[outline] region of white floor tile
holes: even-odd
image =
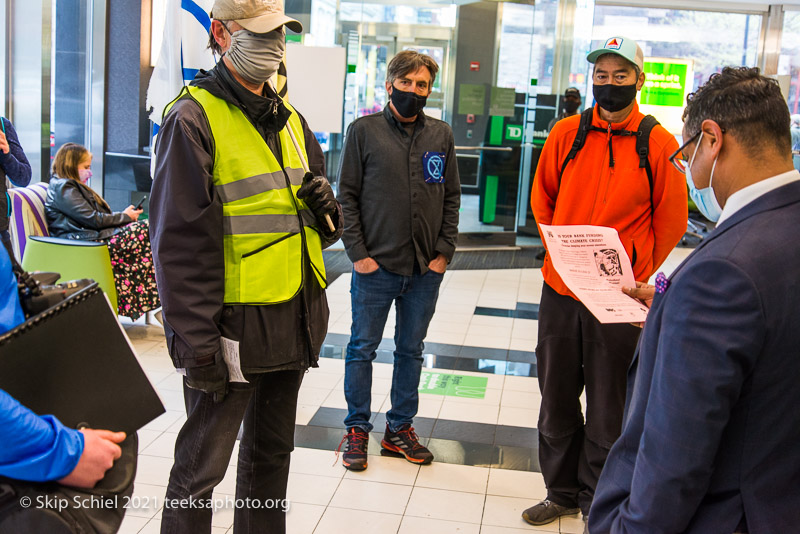
[[[502,527],[498,526],[486,525],[485,524],[481,526],[481,534],[525,534],[547,532],[554,532],[551,530],[541,530],[537,527],[530,526],[521,520],[521,522],[527,527],[518,528]]]
[[[169,479],[169,474],[173,464],[173,459],[151,456],[144,454],[138,454],[137,471],[135,481],[137,483],[166,487]]]
[[[415,486],[472,493],[485,494],[489,475],[489,468],[435,462],[420,469]]]
[[[319,372],[315,369],[312,369],[303,375],[303,379],[301,388],[313,388],[330,390],[338,386],[342,379],[343,374],[339,375],[328,373]]]
[[[287,492],[287,497],[291,503],[298,503],[328,506],[341,481],[340,478],[322,476],[299,473],[290,473]]]
[[[506,390],[521,391],[526,392],[539,393],[538,378],[534,377],[506,376],[503,388]]]
[[[508,349],[510,342],[510,336],[497,337],[488,335],[468,333],[464,339],[463,346],[482,347],[500,349]]]
[[[509,344],[509,350],[514,350],[530,352],[534,352],[537,344],[537,340],[518,338],[511,337]]]
[[[475,338],[475,337],[492,339],[493,338],[502,338],[507,339],[511,337],[512,328],[510,324],[507,326],[498,326],[479,324],[475,324],[473,319],[467,332],[466,339]],[[475,346],[484,346],[482,343]]]
[[[440,412],[444,397],[438,395],[426,394],[420,393],[418,408],[417,417],[425,417],[435,419],[439,417]],[[386,401],[381,409],[388,408]]]
[[[326,389],[301,386],[298,395],[298,404],[309,405],[321,405],[322,403],[331,392],[331,388]]]
[[[489,424],[497,424],[499,410],[499,406],[479,406],[468,404],[447,402],[450,400],[445,398],[439,417],[442,419]]]
[[[136,482],[134,486],[134,491],[129,502],[129,506],[126,512],[126,517],[127,515],[150,519],[157,515],[162,508],[166,492],[166,487],[140,483]]]
[[[527,499],[486,495],[486,502],[483,517],[483,525],[488,525],[515,528],[527,527],[527,523],[522,519],[521,515],[523,511],[537,502]],[[559,532],[559,522],[555,521],[547,525],[537,526],[537,529],[548,532]]]
[[[292,453],[290,465],[290,473],[300,473],[333,477],[342,478],[346,470],[341,465],[340,460],[337,460],[333,450],[321,450],[308,448],[296,447]]]
[[[455,345],[463,345],[466,334],[466,332],[462,333],[444,332],[437,332],[433,333],[429,333],[425,338],[425,342],[430,343],[435,343]]]
[[[536,409],[532,409],[501,406],[497,424],[502,425],[522,427],[532,428],[536,428],[538,424],[539,412],[538,405]]]
[[[505,329],[513,329],[514,319],[510,317],[502,317],[479,315],[473,315],[470,323],[470,327],[481,326]]]
[[[512,389],[504,389],[500,403],[501,407],[508,407],[532,409],[539,409],[541,402],[541,396],[538,392],[510,390]]]
[[[485,495],[479,494],[419,487],[415,487],[408,504],[405,515],[412,516],[480,524]]]
[[[319,373],[329,373],[338,374],[343,376],[344,372],[344,363],[345,363],[343,359],[327,358],[319,358],[319,368],[314,370]]]
[[[310,420],[314,417],[320,406],[312,405],[297,405],[295,424],[300,425],[307,425]]]
[[[287,514],[287,532],[293,534],[312,534],[325,511],[325,506],[314,505],[292,502],[289,510]]]
[[[178,435],[174,433],[164,432],[150,444],[144,448],[140,447],[140,452],[143,454],[165,458],[174,459],[175,442]]]
[[[364,471],[347,471],[344,476],[345,480],[352,480],[365,481],[412,486],[414,485],[420,471],[420,466],[411,463],[401,458],[377,456],[371,454],[368,458],[368,468]],[[428,466],[421,470],[427,470]]]
[[[142,451],[149,445],[157,438],[161,435],[162,431],[141,429],[137,431],[137,435],[139,444],[139,451]]]
[[[363,481],[345,478],[341,483],[330,504],[331,507],[368,511],[381,511],[388,514],[398,514],[402,515],[405,510],[412,490],[411,486]]]
[[[386,513],[329,507],[325,511],[314,532],[316,534],[353,534],[354,530],[366,533],[383,533],[396,532],[400,525],[402,516]]]
[[[585,525],[581,514],[570,516],[562,516],[559,520],[560,532],[563,534],[583,534]]]
[[[493,469],[490,470],[488,482],[487,495],[491,495],[509,497],[528,499],[533,504],[546,498],[547,492],[541,473],[534,472],[503,469]]]
[[[409,516],[404,516],[397,534],[479,534],[481,525],[458,522]]]
[[[143,427],[146,430],[163,431],[167,430],[170,426],[182,416],[185,415],[183,411],[166,410],[166,412]]]
[[[139,531],[146,526],[150,519],[126,514],[118,531],[118,534],[138,534]]]

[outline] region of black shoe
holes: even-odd
[[[546,499],[522,512],[522,518],[528,523],[532,525],[544,525],[550,523],[560,517],[566,515],[572,515],[581,512],[579,507],[570,508],[559,505],[547,499]]]
[[[425,465],[430,464],[433,460],[434,456],[427,448],[420,444],[417,436],[410,424],[403,425],[397,432],[392,432],[387,424],[384,437],[381,443],[382,447],[387,450],[396,453],[402,454],[407,461],[417,464]]]
[[[369,438],[369,434],[358,427],[353,427],[348,430],[337,448],[337,455],[343,443],[347,442],[342,457],[342,463],[346,469],[357,471],[364,471],[367,467],[367,451]]]

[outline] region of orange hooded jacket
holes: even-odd
[[[576,136],[580,120],[580,114],[558,121],[551,131],[540,156],[532,190],[531,205],[537,224],[558,225],[592,225],[612,227],[616,229],[631,261],[636,281],[647,281],[665,259],[687,230],[687,191],[685,179],[667,160],[678,147],[675,138],[660,125],[653,128],[650,135],[648,159],[653,173],[652,214],[649,182],[645,169],[640,169],[634,136],[611,136],[614,166],[610,166],[608,133],[589,130],[583,147],[567,166],[559,182],[561,167]],[[554,268],[548,254],[543,267],[544,281],[560,294],[577,298],[566,286]],[[610,124],[613,130],[623,129],[635,132],[644,116],[634,101],[634,109],[622,122]],[[609,123],[601,119],[595,105],[592,125],[607,130]]]

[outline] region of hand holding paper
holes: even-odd
[[[614,228],[586,225],[574,225],[550,226],[542,224],[541,229],[553,266],[567,286],[601,323],[639,323],[645,321],[648,309],[643,303],[623,293],[622,287],[635,288],[636,284],[629,258]]]

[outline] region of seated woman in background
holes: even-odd
[[[149,238],[149,226],[147,220],[137,221],[142,212],[131,205],[121,212],[113,212],[103,198],[86,184],[92,176],[91,170],[92,154],[83,146],[67,142],[58,151],[54,159],[45,208],[47,223],[51,236],[56,237],[104,242],[108,244],[118,297],[118,314],[135,320],[145,313],[160,307],[156,286],[153,262]]]

